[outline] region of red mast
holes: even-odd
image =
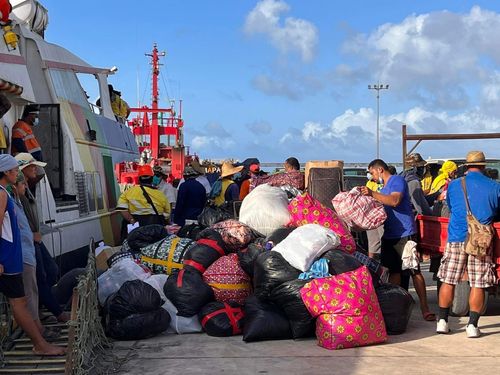
[[[179,113],[177,116],[173,101],[170,108],[159,108],[159,94],[158,81],[160,73],[160,64],[159,59],[167,54],[164,52],[159,52],[155,43],[151,52],[144,55],[151,58],[150,64],[152,68],[152,88],[151,107],[145,106],[138,108],[130,108],[131,114],[135,113],[135,117],[131,117],[128,124],[136,138],[141,156],[142,162],[153,165],[159,165],[170,171],[171,178],[182,178],[185,164],[192,157],[185,155],[185,147],[183,143],[183,120],[181,116],[182,101],[179,102]],[[134,174],[138,163],[133,163],[133,165],[128,165],[120,164],[117,168],[118,177],[120,182],[125,182],[130,176],[137,182],[137,178]],[[161,142],[162,139],[167,142]]]

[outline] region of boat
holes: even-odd
[[[118,121],[113,112],[108,87],[108,77],[116,72],[116,68],[102,68],[93,66],[63,47],[46,41],[44,35],[48,21],[48,13],[38,0],[11,0],[12,11],[9,17],[12,21],[8,31],[4,28],[4,38],[0,42],[0,89],[12,103],[12,107],[2,118],[6,139],[10,139],[10,130],[28,104],[40,105],[39,125],[33,128],[40,145],[46,162],[45,175],[37,185],[36,194],[44,243],[59,263],[62,273],[72,268],[86,266],[89,238],[111,245],[118,245],[122,217],[115,209],[119,193],[119,187],[114,172],[114,166],[119,163],[135,160],[139,157],[139,149],[131,130],[127,125]],[[99,88],[100,107],[90,103],[78,76],[94,77]],[[9,148],[3,152],[10,152]]]

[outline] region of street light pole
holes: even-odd
[[[376,98],[377,100],[377,115],[376,136],[376,151],[377,159],[381,158],[380,157],[380,127],[379,123],[380,111],[380,104],[379,106],[380,98],[380,90],[387,89],[389,89],[389,85],[387,83],[386,85],[378,83],[373,85],[368,85],[368,89],[371,90],[376,90],[377,92]]]

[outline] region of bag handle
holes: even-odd
[[[470,208],[469,201],[467,196],[467,192],[465,176],[461,180],[462,190],[463,192],[466,205],[467,214],[473,216],[471,211]]]
[[[145,189],[144,186],[140,185],[140,187],[143,192],[143,194],[148,203],[151,205],[156,215],[160,216],[157,209],[156,208],[151,198]]]

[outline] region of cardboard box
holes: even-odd
[[[96,268],[99,270],[106,270],[108,269],[107,260],[113,255],[121,251],[121,246],[118,246],[114,247],[108,247],[99,252],[96,257]]]

